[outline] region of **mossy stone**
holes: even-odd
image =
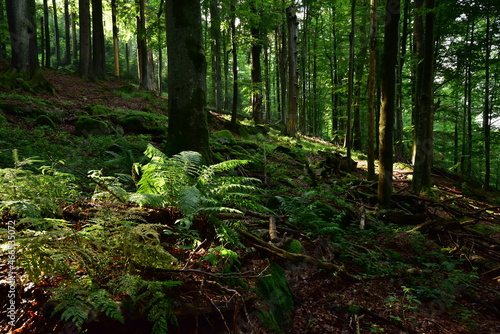
[[[217,131],[212,133],[212,135],[216,140],[222,144],[236,144],[236,142],[237,142],[232,133],[228,130],[220,130],[222,131]]]
[[[83,109],[89,113],[91,115],[108,115],[112,114],[112,109],[106,106],[100,105],[89,105],[83,108]]]
[[[53,129],[57,129],[57,127],[53,120],[49,117],[46,115],[39,115],[36,119],[35,123],[38,125],[43,126],[47,126]]]
[[[75,125],[75,135],[78,135],[87,137],[92,135],[99,136],[109,135],[115,133],[113,126],[109,122],[101,120],[101,119],[84,116],[81,116],[77,121]]]
[[[144,117],[136,115],[127,115],[123,117],[121,117],[118,121],[119,123],[123,128],[125,132],[140,133],[146,133],[148,132],[148,128],[146,119]]]

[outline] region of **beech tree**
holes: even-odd
[[[206,69],[207,65],[203,46],[201,8],[199,0],[186,0],[182,1],[166,0],[167,24],[168,76],[168,89],[169,95],[168,102],[169,120],[166,147],[167,154],[172,155],[183,151],[190,150],[200,152],[207,163],[211,162],[212,154],[209,145],[206,106]]]
[[[380,205],[384,207],[389,207],[391,202],[392,190],[393,160],[393,137],[395,102],[395,73],[397,58],[398,44],[393,42],[399,39],[400,4],[399,0],[387,0],[386,5],[386,23],[385,28],[381,78],[382,82],[381,87],[381,105],[379,129],[380,134],[379,141],[379,169],[378,200]]]
[[[10,67],[6,72],[1,75],[1,86],[10,88],[14,88],[19,85],[26,89],[43,90],[54,92],[54,88],[47,82],[40,68],[38,57],[36,34],[35,0],[6,0],[6,11],[10,35],[11,47],[11,62]]]

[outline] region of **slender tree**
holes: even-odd
[[[399,36],[400,4],[399,0],[387,0],[386,7],[386,23],[385,28],[381,78],[381,105],[379,129],[380,134],[379,141],[379,169],[378,200],[379,204],[384,207],[389,207],[391,202],[392,192],[393,160],[393,138],[395,103],[395,72],[397,60],[398,46],[394,41],[398,40]]]
[[[103,14],[102,0],[92,0],[92,28],[93,32],[92,37],[92,57],[93,73],[96,78],[103,78],[106,73],[106,61],[105,42],[103,22]]]
[[[349,61],[348,84],[348,92],[347,111],[347,115],[345,135],[345,143],[344,145],[347,149],[347,161],[351,161],[352,149],[352,105],[353,97],[354,75],[354,62],[355,40],[355,17],[356,0],[351,0],[351,30],[349,39],[350,43],[349,54]]]
[[[231,14],[231,25],[232,57],[233,86],[232,108],[231,111],[231,125],[234,129],[236,126],[237,120],[239,91],[238,84],[238,57],[237,52],[238,48],[236,32],[236,0],[231,0],[230,8]]]
[[[485,165],[485,173],[484,184],[485,188],[489,188],[490,184],[490,180],[491,174],[490,170],[491,162],[491,146],[490,107],[490,68],[491,46],[490,19],[490,15],[487,14],[486,21],[486,35],[485,46],[486,50],[485,55],[485,92],[484,99],[483,122],[484,143]]]
[[[430,188],[432,182],[431,177],[431,173],[433,145],[433,121],[432,123],[434,105],[433,101],[434,65],[434,21],[435,17],[434,10],[434,0],[425,0],[425,33],[422,28],[415,34],[417,45],[421,44],[417,49],[417,64],[421,63],[421,66],[417,65],[416,78],[416,85],[415,110],[417,114],[416,130],[416,138],[414,168],[412,183],[412,191],[418,194],[421,190]],[[421,0],[416,0],[416,20],[421,20]]]
[[[47,68],[51,68],[51,45],[50,40],[49,19],[49,15],[48,0],[43,0],[43,8],[44,26],[44,30],[45,52],[45,62],[44,66]]]
[[[203,45],[200,0],[186,0],[182,1],[166,0],[167,24],[168,76],[168,88],[169,96],[168,101],[169,119],[166,149],[167,154],[174,154],[187,150],[199,151],[207,163],[211,162],[212,156],[209,144],[206,107],[206,62]]]
[[[93,74],[91,46],[91,31],[90,8],[90,0],[79,0],[79,8],[80,30],[80,47],[79,70],[79,74],[83,77],[92,80],[93,78]]]
[[[53,14],[54,31],[55,37],[55,45],[56,61],[55,68],[58,68],[61,63],[61,59],[60,40],[60,35],[59,28],[57,11],[56,0],[52,0]]]
[[[374,154],[374,147],[375,135],[374,131],[376,106],[375,105],[375,96],[376,74],[377,44],[377,0],[370,0],[370,45],[368,85],[368,142],[367,144],[368,148],[367,152],[368,180],[375,180]]]
[[[297,133],[298,127],[298,100],[299,96],[298,73],[297,46],[298,42],[297,27],[298,26],[297,17],[295,10],[295,6],[293,4],[286,9],[288,33],[288,111],[286,123],[286,135],[294,137]]]
[[[137,25],[137,45],[139,73],[139,88],[155,92],[157,91],[156,82],[154,79],[154,68],[152,51],[148,44],[147,31],[147,25],[146,6],[147,0],[135,0],[138,8],[138,16],[136,17]]]
[[[71,16],[69,6],[70,1],[68,0],[64,0],[64,15],[65,37],[65,53],[64,64],[68,66],[71,62]]]
[[[115,77],[119,77],[120,75],[119,53],[119,41],[118,37],[117,16],[117,7],[116,0],[111,0],[112,20],[113,40],[113,44],[114,66],[114,73]]]
[[[6,20],[5,16],[5,12],[4,1],[0,1],[0,60],[1,60],[7,57],[6,52],[7,37],[5,34],[6,30],[7,32],[7,27],[5,27]]]
[[[251,47],[251,63],[252,99],[252,117],[255,123],[260,123],[262,116],[262,68],[261,64],[262,42],[260,23],[260,17],[258,9],[256,8],[255,1],[251,1],[250,5],[252,13],[251,31],[252,40]]]
[[[212,0],[210,4],[211,25],[210,29],[212,37],[212,56],[213,60],[212,62],[214,70],[212,71],[213,75],[214,91],[215,101],[215,108],[218,113],[222,112],[223,104],[222,76],[221,67],[221,44],[222,42],[220,34],[221,24],[220,17],[219,0]]]

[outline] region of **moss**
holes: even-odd
[[[222,131],[217,131],[212,133],[212,136],[218,141],[223,144],[236,144],[237,141],[229,130],[220,130]]]
[[[88,115],[109,115],[113,113],[113,110],[110,108],[106,106],[100,105],[88,105],[82,109],[86,111],[90,114]]]
[[[293,239],[287,247],[286,250],[291,253],[298,254],[302,254],[303,250],[303,249],[302,245],[299,240]]]
[[[115,133],[114,129],[110,123],[97,118],[93,118],[85,116],[81,116],[78,120],[75,125],[75,134],[78,135],[87,137],[91,135],[98,135],[96,136],[109,135]]]
[[[47,126],[53,129],[57,129],[57,127],[53,120],[49,117],[46,115],[39,115],[36,119],[35,123],[38,125],[43,126]]]
[[[0,125],[5,125],[7,122],[7,120],[5,116],[1,113],[0,114]]]
[[[277,323],[280,327],[272,329],[280,331],[277,332],[285,333],[292,325],[294,309],[293,295],[288,285],[284,269],[275,263],[271,263],[266,273],[270,274],[271,276],[260,278],[257,282],[257,287],[261,296],[263,297],[270,310],[262,310],[261,315],[272,323]]]

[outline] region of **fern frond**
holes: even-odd
[[[94,291],[89,295],[88,299],[92,304],[95,308],[103,312],[108,318],[116,320],[124,324],[125,322],[124,316],[123,316],[117,303],[110,298],[112,297],[110,293],[103,289],[99,289]]]

